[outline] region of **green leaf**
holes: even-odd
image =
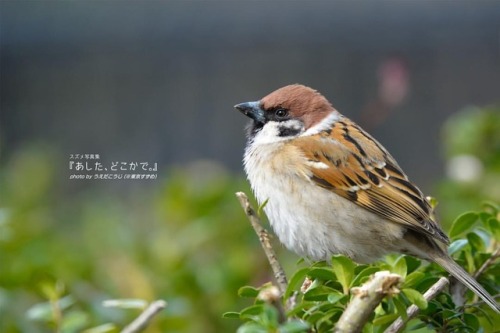
[[[259,293],[259,289],[256,288],[251,286],[244,286],[238,289],[238,296],[240,297],[251,298],[255,298],[257,297]]]
[[[492,214],[491,214],[487,212],[480,212],[478,215],[478,216],[481,221],[481,222],[485,223],[488,219],[492,217]]]
[[[304,300],[311,301],[326,301],[331,293],[332,294],[338,293],[334,288],[328,287],[324,285],[320,285],[320,286],[311,289],[307,291],[304,295]]]
[[[369,266],[365,268],[362,271],[357,274],[351,283],[351,287],[358,286],[365,282],[365,278],[368,279],[371,275],[380,270],[378,267]]]
[[[255,316],[257,316],[263,313],[264,308],[263,304],[258,304],[246,308],[241,311],[240,316],[241,319],[250,319]]]
[[[474,257],[470,250],[464,252],[465,258],[466,263],[467,267],[464,267],[468,272],[472,272],[476,270],[476,267]]]
[[[483,241],[480,236],[479,237],[476,233],[470,232],[472,233],[468,233],[467,236],[468,242],[474,252],[478,251],[480,252],[485,250],[484,242]]]
[[[235,319],[233,318],[239,319],[240,317],[240,313],[238,312],[230,312],[232,311],[223,313],[222,318],[230,318]]]
[[[416,289],[421,290],[427,290],[440,279],[436,276],[429,277],[429,275],[425,275],[425,277],[417,284],[418,288]],[[444,271],[445,270],[436,265],[438,264],[433,264],[437,267],[438,267]]]
[[[34,305],[28,310],[26,314],[28,319],[36,321],[43,321],[47,322],[52,320],[53,316],[52,312],[53,310],[52,306],[50,302],[39,303]],[[68,308],[75,303],[75,301],[72,296],[67,296],[62,298],[57,301],[59,309],[62,311]]]
[[[311,311],[312,308],[316,307],[316,304],[318,303],[311,301],[302,301],[302,302],[298,304],[292,309],[287,312],[287,317],[291,317],[296,316],[302,311]]]
[[[324,312],[318,311],[316,311],[312,313],[307,317],[308,322],[312,323],[316,323],[325,315]]]
[[[369,322],[367,322],[363,328],[362,331],[362,333],[374,333],[375,331],[372,324]]]
[[[398,316],[401,316],[405,321],[407,318],[407,314],[405,305],[402,303],[399,297],[392,299],[393,303],[396,308]]]
[[[262,317],[262,324],[267,327],[270,328],[275,328],[279,325],[278,321],[278,317],[279,317],[277,309],[275,307],[268,304],[264,304],[264,309]]]
[[[451,255],[459,251],[465,247],[468,243],[468,240],[464,239],[458,239],[454,241],[453,241],[449,247],[448,250],[448,254]]]
[[[391,271],[396,274],[400,275],[403,279],[405,278],[407,273],[407,269],[406,260],[404,255],[401,256],[400,255],[394,264]]]
[[[406,278],[404,284],[405,287],[412,287],[416,285],[420,282],[425,278],[425,274],[421,272],[417,271],[414,272],[409,274]]]
[[[287,322],[281,326],[280,327],[278,331],[280,333],[295,333],[306,332],[310,329],[310,325],[306,322],[298,320],[292,320],[288,322]]]
[[[406,326],[408,331],[414,333],[435,333],[437,329],[433,329],[427,328],[428,324],[419,319],[413,319],[409,321],[408,322]]]
[[[89,322],[89,315],[83,311],[77,310],[74,310],[66,312],[62,318],[61,332],[81,332],[84,327],[88,326]]]
[[[303,268],[299,270],[290,278],[285,294],[286,299],[290,297],[293,293],[294,291],[298,291],[303,283],[310,269],[311,268]]]
[[[64,291],[65,288],[63,283],[59,281],[54,282],[44,281],[40,283],[39,287],[40,291],[44,296],[46,298],[49,300],[54,301],[58,300],[63,295]]]
[[[492,234],[496,241],[500,241],[500,222],[495,217],[491,217],[485,222],[484,223],[485,228]]]
[[[403,288],[402,291],[411,303],[415,305],[421,309],[426,309],[428,304],[427,303],[427,302],[421,293],[414,289],[408,288]]]
[[[405,259],[407,267],[407,274],[413,272],[420,267],[422,262],[418,259],[414,257],[410,256],[405,256]]]
[[[342,286],[344,294],[349,294],[349,288],[354,276],[354,270],[356,266],[352,261],[352,260],[342,255],[337,255],[332,257],[332,267],[334,272],[337,277],[337,279]]]
[[[490,210],[495,216],[500,210],[500,205],[499,205],[494,202],[488,201],[483,203],[483,207],[488,210]]]
[[[452,239],[457,237],[464,233],[472,228],[478,219],[478,214],[475,212],[468,212],[461,214],[453,223],[449,232],[449,235]]]
[[[258,206],[257,215],[260,217],[264,208],[268,203],[269,202],[269,198],[267,198],[262,204]]]
[[[318,331],[323,332],[326,330],[331,331],[332,326],[333,328],[333,323],[337,321],[340,316],[341,312],[342,314],[342,309],[337,307],[338,308],[333,308],[327,311],[314,323],[316,327],[319,327]]]
[[[335,280],[335,275],[330,267],[318,267],[316,268],[312,268],[307,275],[312,278],[315,278],[320,279],[326,281],[330,281]]]
[[[237,329],[237,333],[267,333],[269,332],[267,328],[262,325],[259,324],[254,322],[248,322],[241,326]]]
[[[372,323],[373,323],[374,326],[379,326],[392,322],[400,316],[396,313],[392,313],[392,314],[385,315],[375,318]]]
[[[329,294],[327,298],[327,301],[331,303],[336,303],[338,302],[345,297],[347,296],[339,292],[333,292]]]
[[[492,239],[492,236],[490,232],[489,232],[484,228],[480,227],[476,227],[473,231],[473,233],[474,233],[481,238],[481,241],[484,247],[483,252],[487,252],[487,249],[488,245]]]
[[[471,314],[467,313],[463,313],[463,318],[468,327],[472,328],[473,333],[474,332],[478,332],[479,330],[480,325],[476,315]]]

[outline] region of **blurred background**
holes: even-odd
[[[483,201],[500,199],[500,2],[490,1],[408,1],[404,2],[386,1],[268,1],[243,2],[235,1],[0,1],[0,332],[80,331],[109,323],[122,327],[140,312],[136,309],[103,308],[103,299],[165,299],[169,305],[148,332],[233,332],[238,323],[221,317],[222,312],[240,309],[246,301],[237,298],[237,289],[244,284],[258,285],[270,280],[269,267],[233,193],[239,190],[249,191],[240,165],[245,143],[243,129],[247,119],[232,108],[235,103],[259,99],[279,87],[293,83],[307,84],[323,93],[338,110],[361,125],[386,146],[414,182],[440,202],[439,213],[445,226],[460,212],[477,207]],[[106,166],[113,161],[157,163],[156,180],[70,180],[70,154],[98,154]],[[281,250],[280,255],[288,272],[295,269],[297,257]],[[63,316],[55,316],[49,304],[57,304]],[[98,332],[115,330],[111,324]]]

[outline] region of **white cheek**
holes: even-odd
[[[286,121],[280,122],[270,121],[265,124],[261,130],[257,133],[253,139],[253,145],[258,145],[281,142],[288,140],[295,136],[280,136],[280,128],[285,127],[292,129],[298,132],[297,136],[302,134],[304,130],[302,121],[292,119]]]
[[[257,145],[276,142],[283,141],[283,138],[279,137],[279,131],[276,122],[267,122],[263,127],[255,136],[253,140],[253,144]]]

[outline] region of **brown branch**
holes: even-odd
[[[162,300],[157,300],[150,304],[135,320],[124,328],[120,333],[136,333],[144,330],[156,314],[157,314],[167,306],[166,302]]]
[[[399,332],[403,329],[406,322],[413,318],[419,313],[419,309],[416,305],[412,305],[407,308],[407,319],[405,320],[401,317],[395,320],[383,333],[395,333]],[[438,281],[427,290],[422,296],[428,301],[432,299],[438,295],[449,283],[448,279],[442,276]]]
[[[244,210],[246,215],[255,231],[257,235],[265,253],[270,264],[281,295],[284,295],[288,285],[286,276],[284,271],[277,259],[276,254],[270,242],[268,232],[263,228],[260,220],[255,211],[251,205],[248,198],[246,194],[242,192],[237,192],[236,195],[241,205]]]
[[[500,247],[498,247],[492,254],[483,264],[475,273],[473,276],[476,280],[491,264],[493,264],[496,259],[500,257]]]
[[[401,283],[402,279],[399,275],[390,273],[389,271],[380,271],[372,275],[371,279],[360,287],[351,289],[351,292],[354,296],[337,323],[333,332],[338,333],[355,333],[360,332],[372,313],[385,296],[399,293],[398,285]]]

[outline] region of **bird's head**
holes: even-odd
[[[315,90],[299,84],[294,84],[283,87],[271,93],[258,101],[241,103],[234,107],[253,120],[249,127],[248,135],[251,140],[262,131],[268,140],[280,141],[284,139],[298,136],[319,124],[326,118],[336,111],[325,97]]]

